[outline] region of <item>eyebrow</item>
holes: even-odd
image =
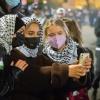
[[[56,34],[54,33],[47,33],[50,34]],[[63,31],[61,31],[56,32],[59,33]]]
[[[60,31],[57,33],[61,32],[63,31]]]

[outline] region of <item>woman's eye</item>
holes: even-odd
[[[30,35],[34,35],[36,33],[32,32],[27,33]]]
[[[58,35],[62,35],[61,31],[60,33],[59,31]]]
[[[52,37],[56,35],[52,33],[53,34],[48,34],[49,37]]]

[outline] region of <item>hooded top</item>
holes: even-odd
[[[23,23],[20,22],[23,22],[18,20],[21,20],[17,18],[17,15],[14,15],[10,14],[8,15],[4,15],[4,16],[0,18],[0,43],[3,44],[7,51],[9,53],[12,47],[12,39],[15,32],[19,29],[20,29],[23,24]],[[19,24],[20,23],[20,26]],[[18,28],[15,28],[16,27]]]

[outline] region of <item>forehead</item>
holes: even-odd
[[[37,23],[33,23],[27,27],[27,30],[39,30],[39,25]]]
[[[61,31],[62,33],[64,31],[63,27],[62,27],[58,25],[54,25],[50,26],[47,30],[47,33],[56,33]]]

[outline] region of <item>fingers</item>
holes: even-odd
[[[81,72],[83,71],[75,73],[79,76],[85,76],[86,74],[86,72],[85,71]]]
[[[14,61],[11,62],[11,66],[12,65],[20,69],[23,71],[28,67],[28,64],[25,62],[27,61],[19,60],[15,63],[15,66],[14,63]]]
[[[22,71],[24,71],[28,66],[28,64],[26,64],[22,67]]]
[[[88,70],[89,72],[88,68],[89,70],[91,68],[92,60],[91,58],[87,58],[84,62],[83,66]]]
[[[69,77],[80,78],[82,76],[86,75],[86,71],[84,67],[80,64],[76,64],[78,65],[70,65],[69,68]]]

